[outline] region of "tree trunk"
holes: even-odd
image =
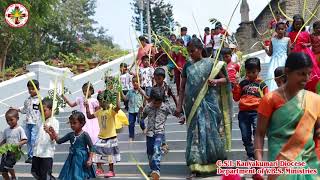
[[[8,38],[10,39],[7,39],[7,44],[4,44],[3,49],[2,47],[2,52],[0,52],[0,70],[2,73],[5,68],[6,62],[7,53],[10,46],[12,42],[12,38]]]

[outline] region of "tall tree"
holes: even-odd
[[[37,60],[46,60],[59,54],[59,52],[68,53],[75,53],[91,47],[95,44],[99,43],[107,47],[111,48],[115,47],[110,37],[106,34],[107,30],[102,28],[94,28],[95,21],[93,19],[93,15],[95,14],[96,0],[31,0],[20,0],[19,3],[22,3],[29,11],[29,21],[26,26],[19,28],[11,28],[5,23],[4,16],[0,16],[0,71],[4,69],[5,66],[21,67],[24,63],[28,63]],[[8,0],[6,1],[0,1],[0,12],[4,12],[9,5],[15,3],[17,0]]]
[[[164,0],[149,0],[150,2],[150,13],[151,29],[158,34],[167,35],[168,35],[175,30],[175,26],[177,25],[177,21],[176,23],[173,16],[173,10],[172,12],[173,6],[169,3],[165,3]],[[133,1],[135,2],[131,3],[134,14],[132,18],[132,22],[134,23],[135,28],[137,31],[141,31],[140,26],[140,13],[141,11],[138,4],[140,0],[135,0]],[[147,15],[146,8],[144,8],[143,13],[143,24],[144,29],[143,31],[145,35],[147,32]]]

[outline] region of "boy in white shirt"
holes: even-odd
[[[140,74],[141,84],[141,88],[145,91],[147,96],[150,96],[151,90],[153,86],[153,80],[154,68],[152,67],[150,67],[149,58],[148,56],[143,56],[142,58],[142,62],[144,66],[144,68],[140,68]]]
[[[33,151],[33,147],[38,133],[38,129],[37,124],[40,120],[40,112],[39,99],[33,85],[34,84],[38,91],[40,90],[39,86],[40,86],[38,81],[34,79],[29,81],[28,81],[27,85],[28,91],[30,95],[24,102],[24,106],[20,109],[16,108],[20,113],[25,114],[26,114],[26,118],[24,122],[25,129],[24,129],[28,140],[27,143],[27,151],[28,159],[24,162],[27,163],[31,163],[32,161]]]
[[[39,131],[38,133],[38,137],[35,143],[34,149],[33,150],[33,154],[31,172],[34,177],[38,180],[56,179],[52,176],[52,171],[53,159],[55,148],[55,144],[56,144],[54,140],[50,138],[50,133],[49,128],[53,128],[57,134],[59,131],[59,122],[54,118],[56,117],[52,117],[52,112],[53,102],[52,100],[48,98],[44,98],[42,101],[44,113],[45,121],[40,121],[38,124]]]
[[[121,63],[120,66],[120,79],[122,87],[122,91],[125,96],[127,94],[129,90],[131,90],[133,86],[132,83],[132,78],[133,76],[129,74],[127,64],[125,63]],[[125,109],[128,111],[128,101],[126,100],[124,100]]]

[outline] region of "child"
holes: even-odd
[[[223,58],[227,65],[227,70],[230,82],[231,82],[231,86],[234,87],[236,83],[237,76],[237,72],[238,74],[240,70],[240,66],[237,64],[232,62],[231,57],[232,59],[232,50],[229,48],[223,48],[222,50]]]
[[[129,140],[130,142],[134,140],[135,130],[135,124],[136,120],[139,121],[139,116],[141,109],[142,111],[143,103],[143,96],[140,92],[139,89],[140,89],[137,78],[135,76],[133,79],[132,77],[133,86],[134,88],[128,91],[127,95],[121,94],[123,99],[126,101],[128,101],[129,108],[128,113],[129,111]],[[140,120],[140,126],[143,132],[145,130],[145,126],[144,121]]]
[[[52,116],[52,109],[53,103],[52,99],[46,98],[45,97],[42,101],[44,116],[45,120],[38,123],[39,132],[38,134],[38,138],[35,143],[33,154],[32,162],[31,173],[35,179],[42,180],[50,179],[55,179],[52,175],[53,158],[55,149],[55,143],[54,139],[51,138],[51,133],[48,128],[53,128],[58,134],[59,130],[59,122],[53,117]]]
[[[148,56],[143,56],[142,59],[142,63],[143,61],[144,68],[140,68],[140,72],[141,86],[148,96],[150,96],[151,89],[153,85],[153,78],[154,68],[150,67],[149,58]]]
[[[10,126],[4,130],[3,139],[0,145],[7,144],[14,144],[19,146],[20,147],[25,144],[27,143],[27,138],[23,128],[19,126],[17,122],[19,119],[19,115],[17,110],[15,109],[9,109],[5,114],[5,116],[7,123]],[[15,172],[13,168],[16,163],[16,157],[14,153],[10,151],[2,155],[0,167],[0,171],[2,172],[3,179],[5,180],[9,180],[10,178],[8,174],[8,172],[10,173],[11,177],[12,180],[16,180]]]
[[[257,120],[257,109],[260,101],[263,95],[265,95],[268,91],[267,85],[258,77],[259,73],[261,69],[260,64],[260,60],[257,58],[249,58],[245,63],[246,77],[247,78],[243,80],[233,88],[233,98],[235,101],[239,101],[239,112],[238,116],[240,131],[241,129],[242,140],[245,147],[246,153],[247,151],[248,160],[254,160],[254,149],[252,140],[252,136],[255,132]],[[264,93],[260,95],[260,89]]]
[[[277,67],[274,72],[275,81],[278,87],[280,87],[286,83],[285,69],[284,66],[280,66],[282,67]]]
[[[28,81],[27,85],[28,91],[30,95],[24,102],[24,105],[22,109],[16,109],[23,114],[26,114],[26,120],[24,121],[25,127],[25,132],[28,140],[27,145],[27,151],[28,159],[26,159],[25,163],[31,163],[32,161],[33,153],[33,149],[36,139],[38,133],[38,129],[37,124],[40,120],[40,116],[39,99],[33,85],[34,84],[39,92],[40,88],[38,87],[40,86],[38,81],[34,79],[32,81]]]
[[[213,49],[213,45],[212,47],[213,41],[212,42],[213,37],[211,35],[210,28],[208,27],[207,26],[204,30],[205,34],[204,32],[204,40],[203,38],[204,46],[205,54],[204,54],[205,56],[203,57],[211,57]]]
[[[63,138],[58,138],[58,136],[53,128],[50,128],[51,136],[55,141],[59,144],[65,143],[66,141],[70,141],[71,146],[69,150],[69,154],[60,173],[59,178],[61,180],[80,180],[92,178],[96,178],[95,173],[92,163],[93,152],[93,145],[90,137],[88,133],[82,130],[82,129],[86,122],[86,119],[83,113],[78,111],[73,111],[69,118],[70,127],[74,131],[67,134]]]
[[[191,40],[190,34],[189,36],[187,33],[187,27],[182,27],[180,30],[180,37],[179,38],[183,39],[184,43],[184,45],[186,48],[188,44]]]
[[[284,66],[287,58],[288,53],[289,55],[291,43],[290,42],[290,38],[286,37],[285,38],[286,24],[282,22],[279,23],[277,23],[276,28],[276,34],[271,40],[270,46],[269,49],[265,45],[264,48],[265,50],[268,55],[271,56],[270,64],[268,72],[267,79],[273,79],[274,77],[274,71],[277,67],[282,66]],[[270,91],[277,89],[277,87],[275,81],[271,80],[270,80],[268,84],[269,84],[268,87]]]
[[[160,176],[160,163],[162,156],[162,150],[161,146],[162,146],[165,140],[165,125],[167,118],[168,114],[173,114],[174,111],[165,103],[163,103],[165,94],[163,90],[159,87],[153,87],[150,95],[151,101],[144,109],[143,114],[143,118],[148,117],[147,134],[146,132],[147,140],[146,138],[147,144],[147,153],[149,161],[149,165],[151,170],[151,177],[155,180],[159,180]]]
[[[63,96],[63,98],[70,107],[72,107],[79,106],[82,113],[86,115],[86,108],[84,105],[84,101],[87,101],[88,103],[90,112],[93,113],[99,109],[99,103],[96,99],[91,97],[94,93],[94,89],[91,83],[89,82],[88,82],[84,84],[83,83],[82,90],[84,96],[76,98],[75,102],[72,102],[67,99],[66,96]],[[83,130],[87,132],[89,135],[94,145],[96,143],[98,139],[99,127],[98,120],[95,118],[91,119],[86,119],[86,122],[83,128]],[[89,87],[89,92],[88,89],[88,85]],[[87,95],[87,100],[86,98]],[[89,85],[90,83],[90,87]]]
[[[187,61],[186,62],[186,57],[180,52],[177,53],[173,52],[173,58],[175,61],[178,67],[174,67],[174,74],[177,91],[178,96],[179,95],[180,87],[181,77],[181,73],[183,69],[183,68]],[[182,39],[178,39],[176,44],[179,46],[183,47],[184,42],[183,41]]]
[[[310,37],[311,41],[311,44],[313,53],[315,54],[318,65],[320,68],[320,21],[316,21],[313,25],[313,32],[314,30],[313,35],[312,33]]]
[[[103,92],[99,93],[97,98],[99,102],[100,109],[93,114],[88,111],[89,108],[87,102],[85,104],[87,111],[87,117],[90,119],[97,117],[99,122],[100,129],[99,136],[98,134],[99,139],[95,146],[96,152],[96,156],[94,160],[97,164],[97,168],[96,172],[97,176],[115,177],[114,167],[113,164],[120,161],[120,152],[118,146],[118,142],[115,123],[115,117],[117,113],[120,109],[120,98],[116,91],[115,94],[110,87],[106,87],[109,89]],[[116,105],[117,106],[111,105],[110,94],[113,94],[113,96],[117,96]],[[109,163],[109,172],[105,174],[101,164]]]
[[[131,76],[128,72],[127,64],[125,63],[121,63],[120,66],[120,73],[121,71],[120,79],[122,87],[122,91],[125,96],[131,88],[132,90],[132,84],[131,80],[132,78],[132,74]],[[128,111],[128,101],[126,100],[124,100],[125,109]]]

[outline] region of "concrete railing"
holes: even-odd
[[[71,100],[75,100],[75,98],[79,96],[83,96],[82,87],[83,84],[89,81],[93,84],[96,93],[100,90],[104,90],[104,82],[103,78],[106,71],[110,71],[111,75],[115,75],[119,74],[119,67],[120,63],[132,64],[134,59],[134,54],[129,54],[127,55],[100,66],[96,68],[75,76],[68,68],[58,68],[51,66],[47,65],[43,62],[37,62],[30,64],[27,68],[29,71],[29,73],[22,75],[0,83],[0,119],[5,123],[1,123],[0,128],[1,132],[7,125],[4,116],[4,114],[10,106],[15,107],[22,107],[25,99],[29,96],[29,94],[26,86],[29,79],[37,79],[40,84],[40,93],[42,97],[47,96],[48,89],[53,89],[56,78],[59,92],[61,88],[61,82],[64,78],[65,87],[69,89],[72,93],[65,95]],[[245,55],[245,58],[252,57],[257,57],[261,59],[261,63],[269,63],[270,59],[264,51],[259,51],[251,54]],[[20,117],[20,122],[25,118],[22,114]],[[66,112],[70,110],[69,108],[65,108]]]
[[[53,89],[56,80],[57,78],[57,83],[58,91],[61,91],[61,85],[62,79],[64,79],[65,87],[69,89],[72,93],[67,96],[72,100],[79,96],[83,96],[82,89],[82,85],[87,82],[90,81],[93,85],[96,91],[104,88],[104,83],[103,79],[105,72],[110,70],[111,75],[115,75],[119,73],[119,67],[120,63],[132,64],[134,59],[133,54],[129,54],[105,64],[81,74],[75,75],[67,68],[59,68],[47,65],[43,62],[35,62],[27,66],[29,73],[22,75],[0,83],[0,118],[3,123],[0,124],[0,131],[7,127],[7,124],[4,116],[6,111],[8,110],[9,106],[16,107],[22,107],[25,99],[29,96],[27,88],[27,84],[28,80],[33,79],[37,79],[40,84],[40,93],[42,97],[47,96],[48,89]],[[24,118],[25,118],[23,114],[20,117],[20,124]]]

